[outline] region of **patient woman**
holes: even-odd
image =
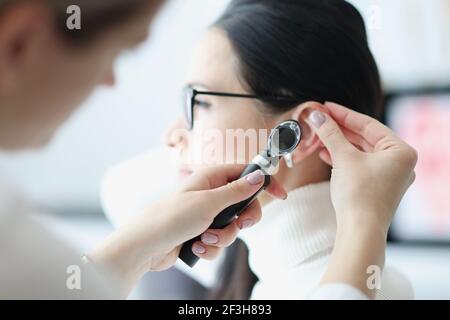
[[[177,157],[178,171],[183,178],[204,166],[232,162],[249,163],[260,150],[225,148],[226,142],[221,140],[229,129],[264,129],[269,131],[284,120],[296,119],[303,129],[302,141],[292,157],[293,167],[289,168],[283,160],[276,177],[289,192],[287,200],[274,200],[261,196],[260,202],[263,206],[263,218],[255,227],[239,232],[246,245],[241,242],[230,247],[226,254],[212,297],[222,299],[305,299],[320,282],[333,247],[336,230],[336,219],[330,196],[330,160],[305,120],[313,110],[322,107],[317,101],[334,101],[376,118],[382,106],[382,94],[378,70],[368,46],[364,24],[361,16],[353,6],[342,0],[234,0],[215,24],[208,29],[196,48],[188,72],[184,108],[186,116],[178,118],[167,131],[165,137],[166,143]],[[117,213],[133,211],[129,203],[124,211],[116,202],[125,202],[127,188],[142,184],[145,195],[151,187],[146,184],[155,174],[146,179],[149,168],[155,168],[155,161],[140,157],[116,168],[107,180],[114,180],[118,190],[106,192],[106,211],[117,221]],[[409,282],[400,274],[387,267],[383,271],[382,281],[376,281],[377,271],[369,270],[369,285],[379,289],[376,298],[408,299],[413,297]],[[225,244],[220,229],[202,235],[202,241],[194,244],[192,250],[203,258],[208,248],[203,244]],[[234,227],[243,229],[259,221],[245,221]],[[193,89],[203,93],[196,95],[192,106]],[[266,147],[265,139],[257,142],[262,148]],[[201,275],[201,281],[209,276],[207,272]],[[226,96],[207,93],[226,93]]]
[[[195,50],[188,73],[186,95],[187,119],[179,119],[166,132],[166,142],[179,156],[180,174],[187,175],[206,165],[225,162],[225,157],[219,152],[209,154],[204,164],[197,160],[205,158],[205,149],[211,148],[211,143],[218,143],[216,150],[221,151],[221,141],[206,139],[211,129],[220,130],[224,137],[227,129],[271,129],[284,120],[296,119],[303,129],[303,141],[292,156],[293,167],[289,168],[283,160],[276,177],[290,193],[286,201],[263,198],[263,219],[256,227],[241,232],[241,236],[248,248],[248,252],[242,245],[232,246],[226,256],[214,298],[225,298],[286,299],[305,298],[319,283],[333,246],[336,229],[335,213],[330,198],[330,174],[329,157],[321,151],[320,143],[305,120],[311,111],[321,106],[313,101],[333,101],[374,117],[378,115],[382,106],[382,94],[379,75],[375,61],[369,49],[363,19],[353,6],[342,0],[234,0],[215,24],[207,31]],[[412,291],[407,279],[388,267],[384,270],[381,283],[369,277],[374,271],[368,273],[369,283],[378,288],[377,298],[412,299]],[[190,114],[190,90],[249,95],[256,97],[233,97],[198,93],[195,99],[192,120]],[[242,153],[241,159],[234,150],[223,149],[225,153],[235,152],[234,161],[249,163],[258,151]],[[220,230],[203,235],[202,242],[211,244],[220,240]],[[201,241],[193,245],[193,251],[200,256],[206,251]],[[254,224],[257,221],[246,221],[241,228]],[[247,261],[256,278],[247,270]]]

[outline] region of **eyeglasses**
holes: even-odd
[[[239,94],[219,92],[203,91],[199,91],[189,86],[183,89],[183,109],[185,117],[186,122],[189,130],[192,130],[194,125],[194,109],[197,102],[195,98],[199,95],[204,95],[226,97],[238,98],[255,99],[267,101],[279,101],[297,103],[301,100],[305,102],[308,101],[318,101],[316,100],[299,97],[293,98],[294,97],[272,96],[262,96],[246,94]]]

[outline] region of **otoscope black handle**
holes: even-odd
[[[208,229],[223,229],[234,221],[234,219],[247,209],[250,205],[255,199],[261,191],[265,189],[270,183],[271,179],[269,175],[266,175],[263,186],[251,197],[247,199],[236,204],[232,205],[228,207],[218,214],[211,225]],[[189,266],[193,268],[199,259],[192,251],[192,245],[197,241],[201,241],[201,236],[192,239],[183,244],[179,256],[179,258]],[[249,164],[243,172],[240,177],[241,178],[257,170],[262,169],[256,164]]]

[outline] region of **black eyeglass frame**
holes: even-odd
[[[313,99],[308,99],[305,97],[300,97],[298,96],[294,97],[272,96],[265,96],[246,94],[241,94],[209,91],[205,91],[197,90],[189,86],[184,88],[183,93],[184,100],[183,103],[183,108],[185,116],[188,126],[188,130],[192,130],[194,125],[194,112],[196,97],[199,95],[204,95],[224,97],[242,98],[249,99],[253,99],[269,101],[282,101],[295,103],[300,100],[309,101],[315,101],[322,102],[322,99],[317,100]],[[188,97],[187,91],[190,95]],[[189,106],[185,105],[189,103]],[[191,100],[188,102],[187,100]]]

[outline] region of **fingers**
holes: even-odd
[[[219,165],[217,166],[212,166],[204,168],[193,174],[189,179],[189,183],[183,186],[181,190],[186,192],[193,191],[218,188],[225,185],[229,182],[238,179],[240,175],[245,168],[245,165]],[[199,186],[201,186],[199,190]]]
[[[238,225],[237,220],[224,229],[211,229],[202,234],[201,238],[201,242],[206,245],[217,247],[227,247],[231,245],[236,239],[240,230],[241,230]]]
[[[326,102],[325,106],[331,116],[339,125],[357,134],[365,139],[370,144],[374,146],[382,139],[388,136],[395,136],[392,130],[387,127],[378,121],[366,115],[356,112],[345,107],[331,102]]]
[[[350,150],[355,149],[351,143],[347,139],[344,135],[339,126],[330,116],[317,110],[311,113],[308,118],[307,121],[313,129],[321,141],[325,146],[331,155],[331,159],[336,160],[334,159],[338,158],[340,153]]]
[[[332,161],[331,156],[326,148],[323,148],[319,153],[319,155],[320,159],[330,166],[334,166],[333,165]]]
[[[285,200],[287,197],[287,193],[283,186],[272,176],[271,175],[271,180],[270,184],[266,187],[265,191],[273,197],[277,199],[280,199]]]
[[[243,229],[249,228],[255,225],[261,220],[262,216],[262,211],[261,206],[258,200],[256,200],[238,217],[237,222],[238,227],[242,230]]]
[[[260,221],[262,217],[262,213],[261,208],[259,201],[254,201],[237,219],[233,221],[230,225],[223,229],[210,229],[203,233],[201,237],[201,241],[206,245],[210,245],[218,247],[227,247],[231,245],[236,239],[240,230],[244,229],[249,228],[255,225]]]
[[[193,253],[203,259],[211,260],[216,258],[220,253],[220,249],[228,247],[236,240],[239,233],[242,229],[250,228],[259,222],[262,218],[261,207],[258,201],[254,201],[245,212],[242,213],[238,219],[224,229],[210,229],[201,235],[201,241],[194,242],[192,249]]]
[[[206,178],[210,189],[217,188],[227,185],[231,181],[238,179],[244,169],[245,169],[246,165],[222,165],[205,169],[197,176],[200,178]],[[286,199],[287,195],[286,191],[281,184],[272,177],[271,179],[271,183],[266,187],[265,191],[273,197],[277,199]]]
[[[225,185],[218,188],[214,189],[208,191],[208,199],[213,208],[219,209],[223,209],[229,206],[240,202],[254,195],[262,186],[264,182],[265,178],[264,174],[261,170],[257,170],[242,178],[229,183]]]
[[[222,249],[231,245],[236,239],[240,229],[236,221],[235,221],[224,229],[211,229],[207,231],[201,235],[201,241],[198,241],[193,244],[192,249],[193,253],[202,259],[211,260],[215,259],[220,253]]]
[[[193,244],[192,248],[192,252],[197,256],[202,259],[209,260],[213,260],[218,257],[222,249],[222,248],[211,246],[206,245],[199,241],[198,241]]]
[[[341,127],[341,129],[344,135],[348,140],[351,143],[356,147],[361,150],[365,152],[373,152],[375,148],[373,145],[372,145],[366,140],[361,136],[348,129]]]
[[[213,166],[203,170],[199,176],[206,177],[208,180],[210,189],[217,188],[225,185],[229,182],[238,179],[244,170],[246,166],[245,164],[238,164],[234,165],[225,165]]]

